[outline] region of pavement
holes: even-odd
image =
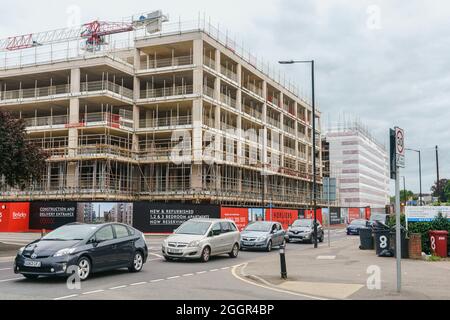
[[[280,264],[278,256],[266,256],[247,263],[237,269],[240,276],[250,281],[277,289],[313,297],[327,299],[350,299],[354,300],[379,299],[450,299],[450,280],[448,276],[450,269],[450,261],[431,262],[419,260],[402,259],[402,293],[396,293],[396,258],[385,258],[377,257],[374,250],[359,250],[359,237],[348,236],[340,240],[333,242],[331,248],[322,243],[317,250],[310,246],[302,250],[295,250],[291,245],[286,250],[286,259],[288,276],[288,280],[282,280],[280,274]],[[375,279],[380,279],[378,288],[376,284]]]

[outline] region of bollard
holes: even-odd
[[[280,251],[279,249],[280,255],[280,260],[281,274],[281,278],[283,279],[287,279],[286,261],[285,258],[285,246],[284,244],[280,246]]]

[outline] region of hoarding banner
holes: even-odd
[[[304,214],[305,219],[314,219],[314,210],[306,210],[305,209]],[[317,219],[321,224],[323,224],[322,211],[321,209],[316,209],[316,213]]]
[[[32,230],[42,230],[40,229],[52,230],[56,229],[66,224],[76,222],[76,218],[77,202],[30,202],[30,212],[29,229]]]
[[[297,220],[299,215],[298,210],[287,209],[271,208],[270,209],[266,209],[266,221],[272,221],[281,223],[284,229],[288,229],[289,225],[292,225],[293,222]]]
[[[428,222],[434,220],[439,213],[440,213],[450,219],[450,206],[422,206],[420,207],[406,206],[405,209],[406,218],[408,222]]]
[[[240,231],[242,231],[249,223],[249,209],[247,208],[225,207],[221,207],[221,217],[222,219],[226,219],[233,220]]]
[[[30,204],[28,202],[18,203],[20,202],[14,203],[0,203],[0,232],[24,232],[28,231],[29,225],[29,208]]]
[[[133,227],[145,233],[171,233],[184,222],[194,218],[220,218],[220,208],[218,205],[200,204],[167,203],[135,202],[133,206]]]

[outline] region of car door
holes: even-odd
[[[226,221],[225,222],[221,222],[222,235],[223,241],[223,248],[224,252],[231,252],[234,244],[234,234],[232,233],[232,229],[230,223]]]
[[[277,245],[279,245],[283,244],[284,240],[284,237],[285,233],[281,224],[280,223],[276,223],[277,232],[276,230],[277,238]]]
[[[211,229],[212,236],[210,237],[211,253],[215,255],[223,252],[224,245],[223,244],[222,234],[222,230],[220,222],[216,222],[218,223],[214,223]]]
[[[130,235],[127,227],[123,225],[115,224],[114,228],[116,239],[115,243],[117,246],[117,250],[116,248],[117,253],[116,257],[117,259],[117,263],[122,266],[125,265],[125,266],[129,265],[133,256],[134,250],[134,242]]]
[[[94,241],[94,245],[90,251],[94,269],[98,270],[102,269],[106,269],[117,265],[116,254],[116,249],[114,233],[111,225],[107,225],[98,230],[93,237]]]

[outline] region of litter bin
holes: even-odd
[[[409,239],[407,239],[406,234],[407,236],[407,231],[402,225],[401,228],[401,258],[404,259],[408,259],[409,257]],[[391,242],[390,240],[391,245],[391,249],[394,253],[394,257],[396,257],[396,229],[392,227],[391,236]]]
[[[373,232],[375,240],[375,244],[376,254],[379,255],[382,251],[391,249],[390,248],[390,230],[389,226],[379,221],[377,221],[374,225]]]
[[[358,247],[362,250],[369,250],[374,249],[374,243],[372,233],[372,228],[362,228],[359,230],[360,240],[360,247]]]
[[[437,256],[445,258],[445,256],[446,258],[448,253],[447,251],[448,231],[434,230],[430,231],[429,230],[430,242],[430,247],[433,254]]]

